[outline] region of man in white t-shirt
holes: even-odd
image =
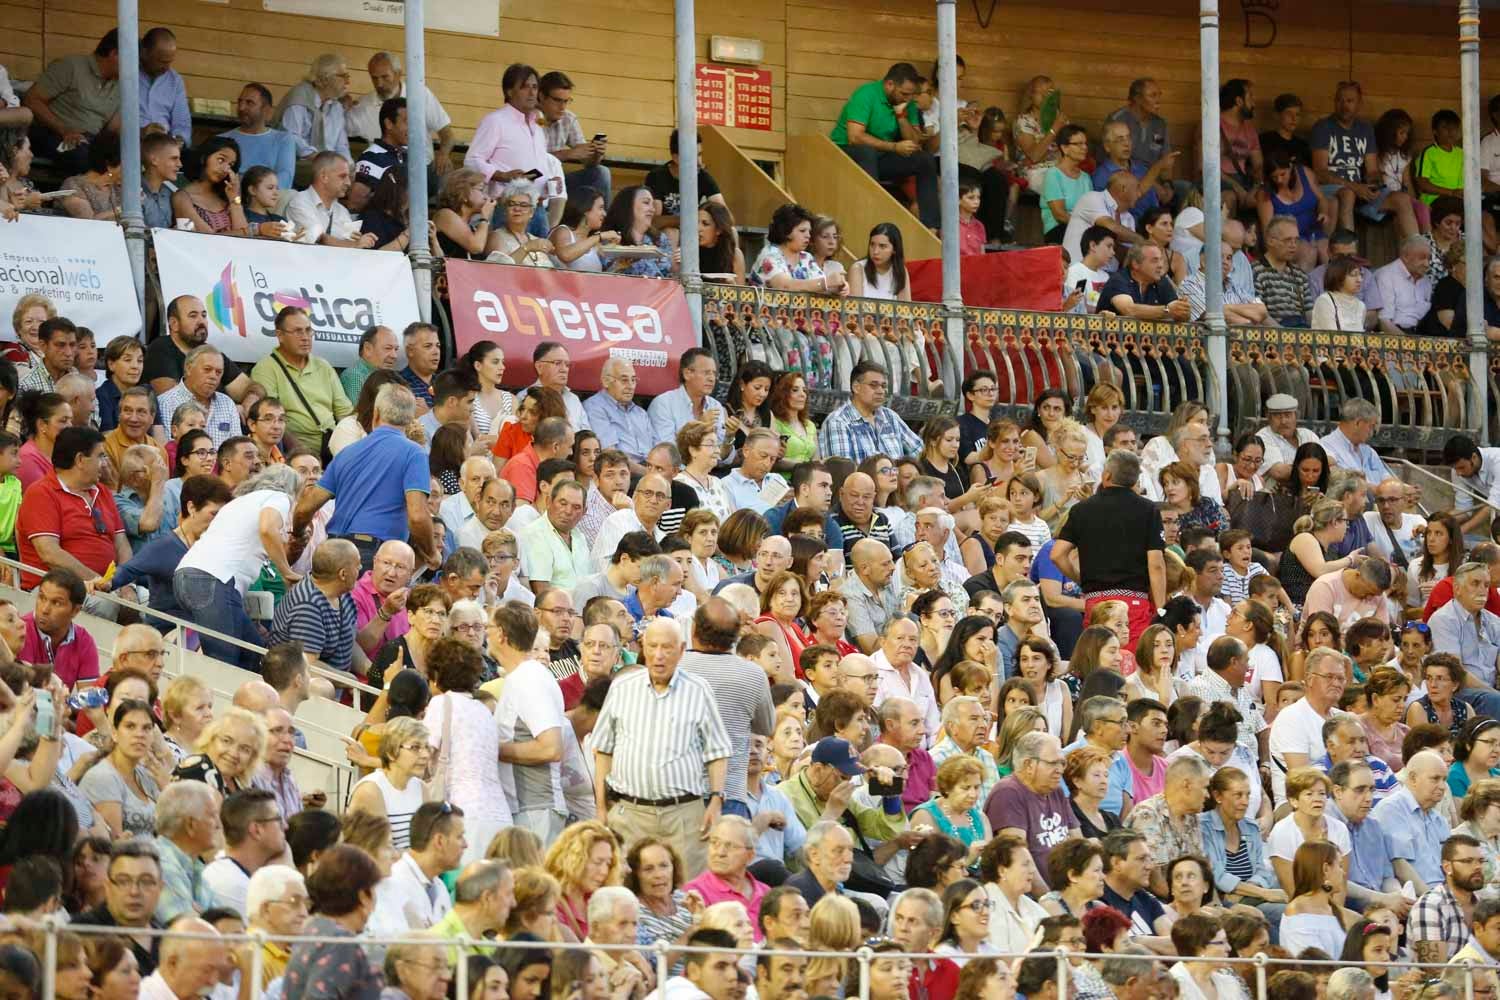
[[[561,689],[550,670],[530,656],[539,625],[535,610],[511,603],[493,611],[490,649],[507,677],[494,711],[500,739],[500,777],[510,803],[515,824],[533,832],[548,845],[561,833],[566,821],[560,766],[564,751],[563,728],[567,726]]]
[[[1083,294],[1076,311],[1090,314],[1096,311],[1100,292],[1109,278],[1106,266],[1115,260],[1115,242],[1113,234],[1102,226],[1095,225],[1084,229],[1079,239],[1082,256],[1074,255],[1065,280],[1065,293],[1070,294],[1080,290]]]
[[[1425,528],[1426,522],[1421,516],[1406,510],[1408,500],[1406,486],[1400,479],[1390,478],[1377,485],[1375,489],[1376,510],[1362,514],[1372,538],[1366,545],[1367,553],[1404,565],[1420,555],[1420,540],[1415,534],[1418,528]]]
[[[1074,262],[1083,258],[1082,236],[1085,230],[1093,226],[1104,227],[1115,239],[1117,244],[1133,245],[1140,242],[1142,237],[1134,231],[1134,221],[1130,213],[1139,195],[1139,181],[1128,171],[1121,170],[1110,176],[1105,189],[1084,194],[1072,208],[1062,244]],[[1115,263],[1111,260],[1109,271],[1115,270]]]
[[[1270,730],[1269,747],[1272,759],[1272,782],[1275,802],[1279,804],[1286,799],[1285,779],[1288,772],[1309,765],[1323,755],[1325,748],[1322,736],[1322,727],[1336,707],[1348,679],[1342,653],[1322,647],[1308,653],[1304,672],[1305,696],[1276,714]]]
[[[1267,399],[1263,409],[1268,424],[1255,433],[1263,445],[1264,455],[1259,475],[1283,481],[1289,480],[1293,474],[1292,462],[1298,448],[1304,444],[1317,442],[1318,436],[1313,430],[1298,427],[1298,400],[1289,393],[1275,393]]]

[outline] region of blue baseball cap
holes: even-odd
[[[855,749],[848,741],[835,737],[829,737],[818,741],[813,750],[812,763],[832,766],[848,778],[865,773]]]

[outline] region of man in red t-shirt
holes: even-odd
[[[133,555],[111,492],[99,484],[101,464],[105,453],[103,434],[91,428],[68,427],[59,434],[53,448],[54,471],[31,485],[24,493],[17,517],[15,533],[21,562],[34,568],[70,570],[87,584],[108,574],[112,565],[123,565]],[[90,607],[89,612],[114,618],[114,605],[95,601],[100,607]],[[22,589],[31,589],[42,579],[38,573],[24,572],[22,578]]]
[[[1484,563],[1489,569],[1490,585],[1484,609],[1493,614],[1500,615],[1500,565],[1500,546],[1493,542],[1484,542],[1475,546],[1468,556],[1468,561]],[[1434,613],[1453,599],[1453,581],[1451,575],[1436,581],[1420,616],[1424,622],[1429,620]],[[1408,569],[1409,574],[1416,572],[1416,561]],[[1450,572],[1457,568],[1450,566]]]

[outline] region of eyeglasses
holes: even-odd
[[[109,535],[110,531],[104,520],[102,512],[97,506],[90,507],[90,513],[94,529],[101,535]]]
[[[950,608],[948,609],[941,609],[934,612],[935,616],[947,620],[956,620],[957,616],[956,610]]]
[[[488,560],[491,563],[503,563],[516,561],[518,557],[514,554],[508,553],[500,553],[489,557]]]
[[[202,458],[213,458],[217,453],[212,449],[201,449],[195,449],[187,453],[189,457]]]
[[[990,385],[985,386],[977,386],[971,390],[973,393],[985,395],[998,393],[998,386]]]
[[[988,899],[972,901],[964,904],[961,908],[970,910],[976,913],[986,913],[991,911],[994,907],[992,902]],[[962,865],[962,862],[957,863]]]
[[[310,899],[304,895],[295,895],[290,897],[269,901],[276,905],[280,905],[299,910],[306,910],[310,908]]]
[[[431,753],[431,745],[422,741],[413,741],[400,745],[399,749],[405,751],[409,751],[420,754],[426,752]]]
[[[149,893],[157,890],[161,884],[160,880],[153,876],[143,876],[136,878],[131,878],[127,876],[110,876],[109,881],[114,887],[123,891],[138,891],[144,893]]]
[[[1323,673],[1308,673],[1306,677],[1315,678],[1342,685],[1347,683],[1347,679],[1345,675],[1341,674]]]
[[[458,624],[452,626],[453,631],[469,633],[480,633],[484,632],[486,627],[484,623],[480,622]]]

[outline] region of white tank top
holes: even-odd
[[[412,776],[404,790],[397,790],[383,770],[378,770],[361,779],[354,787],[368,783],[373,784],[380,792],[390,825],[393,849],[404,852],[409,846],[411,821],[414,814],[424,802],[424,787],[420,779]]]
[[[894,268],[889,269],[883,274],[877,271],[874,281],[870,280],[866,271],[866,259],[861,259],[854,265],[854,269],[864,272],[865,281],[863,293],[863,297],[877,299],[894,300],[896,296]]]

